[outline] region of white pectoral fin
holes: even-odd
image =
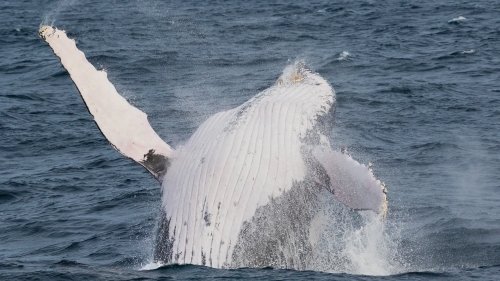
[[[92,64],[88,62],[83,52],[78,49],[74,40],[68,38],[65,32],[49,26],[43,26],[38,33],[47,42],[60,59],[63,66],[67,70],[78,89],[89,111],[103,134],[116,150],[142,165],[160,181],[166,170],[168,163],[168,159],[172,157],[173,151],[156,133],[149,124],[146,114],[128,103],[122,96],[118,94],[115,88],[108,79],[105,71],[98,71]]]
[[[358,210],[372,210],[377,213],[385,213],[387,209],[386,190],[383,183],[375,178],[371,170],[366,166],[357,162],[348,155],[343,153],[334,151],[326,147],[315,147],[312,152],[313,157],[322,165],[329,178],[329,188],[339,201],[350,208]]]

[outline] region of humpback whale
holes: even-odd
[[[308,255],[314,243],[311,229],[317,211],[318,197],[332,194],[342,204],[354,210],[371,210],[384,216],[387,210],[386,190],[384,184],[375,178],[370,167],[359,163],[346,153],[332,150],[327,135],[331,132],[336,99],[334,90],[326,80],[300,62],[287,66],[276,83],[236,108],[220,112],[208,118],[182,146],[174,149],[162,140],[150,126],[145,113],[131,105],[119,94],[109,80],[104,70],[97,70],[77,47],[75,41],[67,37],[65,31],[49,26],[43,26],[38,33],[50,46],[70,75],[90,113],[101,132],[116,150],[144,167],[160,182],[162,190],[162,212],[158,227],[154,257],[155,262],[204,265],[217,268],[273,266],[300,269],[306,268]]]

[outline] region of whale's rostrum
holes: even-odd
[[[70,75],[100,130],[116,150],[145,167],[162,184],[162,216],[159,224],[154,258],[156,262],[206,265],[211,267],[272,266],[303,269],[307,262],[307,253],[310,248],[309,227],[315,214],[318,196],[325,187],[343,204],[355,210],[371,210],[384,216],[387,209],[386,190],[383,184],[375,178],[370,168],[357,162],[345,153],[333,151],[326,136],[330,133],[335,105],[335,93],[327,81],[300,62],[286,68],[275,84],[236,108],[215,114],[203,122],[187,142],[175,150],[161,140],[148,123],[146,114],[128,103],[108,80],[105,72],[96,70],[65,32],[49,26],[42,26],[39,34],[50,46]],[[273,235],[263,235],[261,231],[267,227]]]

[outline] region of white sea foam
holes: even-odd
[[[161,267],[165,265],[166,264],[164,264],[160,262],[151,262],[145,265],[141,268],[139,269],[142,270],[154,270]]]
[[[473,49],[464,51],[460,52],[463,54],[471,54],[475,53],[475,50]]]
[[[336,59],[339,61],[347,60],[351,54],[347,51],[343,51],[338,55],[340,56]]]
[[[385,223],[377,216],[371,212],[361,212],[363,225],[357,228],[352,229],[349,235],[343,237],[345,247],[342,253],[351,262],[350,271],[355,274],[372,275],[387,275],[397,273],[400,267],[395,267],[396,263],[393,263],[393,257],[395,254],[395,244],[392,238],[385,231]]]
[[[462,21],[467,19],[466,18],[462,16],[460,16],[456,18],[451,19],[453,20],[447,21],[450,23]]]
[[[363,211],[359,212],[350,210],[326,197],[322,219],[323,226],[318,228],[322,233],[315,245],[313,252],[313,259],[309,269],[314,270],[335,273],[344,273],[360,275],[376,275],[380,276],[396,274],[407,271],[402,261],[397,250],[397,245],[400,238],[399,228],[386,221],[382,220],[381,216],[369,211]]]

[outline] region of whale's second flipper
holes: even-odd
[[[114,86],[108,81],[106,71],[98,71],[92,64],[88,62],[83,52],[78,49],[74,40],[68,38],[65,32],[49,26],[43,26],[38,33],[47,42],[60,59],[63,66],[67,70],[78,89],[89,111],[93,115],[94,119],[102,133],[116,150],[145,167],[155,178],[161,182],[167,168],[170,159],[173,155],[173,150],[156,133],[149,124],[146,114],[128,103],[123,97],[118,94]]]
[[[386,189],[383,183],[376,179],[372,173],[371,168],[359,163],[347,154],[334,151],[327,147],[317,147],[312,150],[312,154],[317,161],[322,165],[329,178],[328,188],[336,197],[341,202],[352,209],[361,210],[372,210],[378,213],[382,213],[384,216],[387,211]]]

